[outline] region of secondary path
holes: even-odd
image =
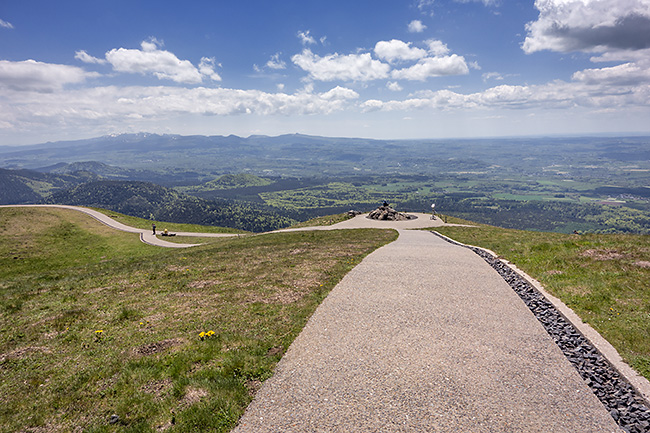
[[[234,432],[556,432],[619,432],[617,425],[525,305],[495,271],[470,250],[450,244],[427,232],[400,230],[398,240],[372,253],[343,278],[319,307],[278,365],[273,377],[265,382]]]
[[[2,205],[1,207],[44,207],[68,209],[84,213],[92,217],[98,221],[114,229],[126,232],[139,234],[141,241],[147,244],[157,246],[171,248],[186,248],[201,245],[197,244],[176,243],[166,241],[153,234],[152,229],[141,229],[125,225],[102,213],[89,208],[77,206],[65,205]],[[189,237],[227,237],[238,236],[235,234],[207,233],[185,232],[175,232],[176,236]]]

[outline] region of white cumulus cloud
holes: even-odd
[[[202,75],[198,69],[188,60],[181,60],[171,52],[159,49],[157,41],[144,41],[141,45],[142,50],[121,48],[117,49],[113,49],[106,53],[106,59],[112,66],[115,71],[130,73],[138,73],[144,75],[151,74],[160,79],[168,79],[179,83],[194,84],[198,84],[202,82]]]
[[[634,63],[626,63],[617,66],[597,69],[588,69],[577,72],[573,74],[572,79],[587,84],[623,86],[635,86],[650,83],[650,68],[646,67],[642,67],[638,64]]]
[[[389,90],[394,91],[399,91],[403,90],[403,87],[397,82],[391,82],[393,81],[386,83],[386,86]]]
[[[89,55],[86,51],[82,50],[80,50],[75,53],[75,58],[85,63],[94,64],[105,64],[108,62],[104,59],[96,58],[96,57]]]
[[[412,33],[420,33],[424,31],[424,30],[428,27],[421,22],[423,21],[417,20],[412,20],[408,25],[408,31]]]
[[[526,54],[542,50],[549,50],[561,52],[581,51],[590,52],[599,52],[629,50],[638,50],[650,48],[650,0],[535,0],[535,6],[540,12],[537,20],[526,25],[528,34],[522,46]]]
[[[269,61],[267,61],[266,66],[271,69],[278,70],[286,69],[286,63],[280,59],[280,53],[277,53],[272,56],[271,57]]]
[[[201,75],[210,79],[214,81],[221,81],[221,77],[215,70],[215,58],[202,57],[199,65],[198,70]]]
[[[336,80],[351,81],[367,81],[389,77],[390,66],[377,60],[373,59],[369,53],[342,55],[337,53],[321,57],[313,53],[309,49],[305,49],[302,53],[292,56],[292,62],[307,72],[312,79],[320,81],[332,81]]]
[[[374,50],[376,56],[391,63],[397,61],[411,61],[420,59],[426,56],[428,54],[425,50],[415,47],[410,47],[411,43],[406,43],[400,40],[393,39],[389,41],[380,41],[376,43]]]
[[[450,51],[446,44],[439,40],[432,39],[425,41],[429,49],[429,52],[435,56],[440,56],[447,55]]]
[[[463,57],[453,54],[451,56],[437,57],[430,57],[422,59],[416,64],[410,67],[392,71],[390,76],[394,79],[400,79],[424,81],[428,78],[453,75],[464,75],[469,73],[469,69]]]
[[[161,48],[162,44],[154,38],[141,42],[141,49],[135,49],[119,48],[108,51],[103,59],[95,57],[82,50],[75,52],[75,58],[85,63],[96,64],[110,64],[114,71],[126,73],[136,73],[144,75],[152,75],[159,79],[171,80],[178,83],[191,84],[201,84],[205,78],[215,81],[221,81],[221,77],[215,70],[216,65],[214,57],[202,57],[198,66],[194,66],[189,60],[181,60],[174,54]]]
[[[315,44],[316,40],[310,35],[310,31],[308,30],[306,31],[299,31],[297,34],[298,38],[300,39],[302,44],[305,45]]]
[[[52,64],[29,60],[16,62],[0,60],[0,88],[4,88],[21,91],[52,92],[62,89],[66,84],[75,84],[83,82],[89,78],[98,76],[100,74],[87,72],[80,68],[72,66],[57,64]]]

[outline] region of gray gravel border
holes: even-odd
[[[434,231],[431,232],[449,242],[472,250],[494,268],[520,297],[539,321],[605,407],[623,431],[630,433],[646,433],[650,431],[650,408],[642,395],[577,328],[558,311],[553,304],[528,281],[500,259],[484,249],[463,244]]]

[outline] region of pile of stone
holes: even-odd
[[[418,218],[416,216],[398,212],[387,204],[385,204],[370,212],[367,218],[378,220],[397,221],[409,220]]]

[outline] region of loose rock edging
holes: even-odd
[[[650,431],[650,407],[640,394],[598,350],[590,341],[586,338],[538,290],[517,272],[495,256],[483,249],[462,244],[432,230],[432,233],[453,244],[468,248],[484,259],[489,265],[493,267],[520,297],[542,325],[588,385],[623,431],[630,433],[644,433]]]

